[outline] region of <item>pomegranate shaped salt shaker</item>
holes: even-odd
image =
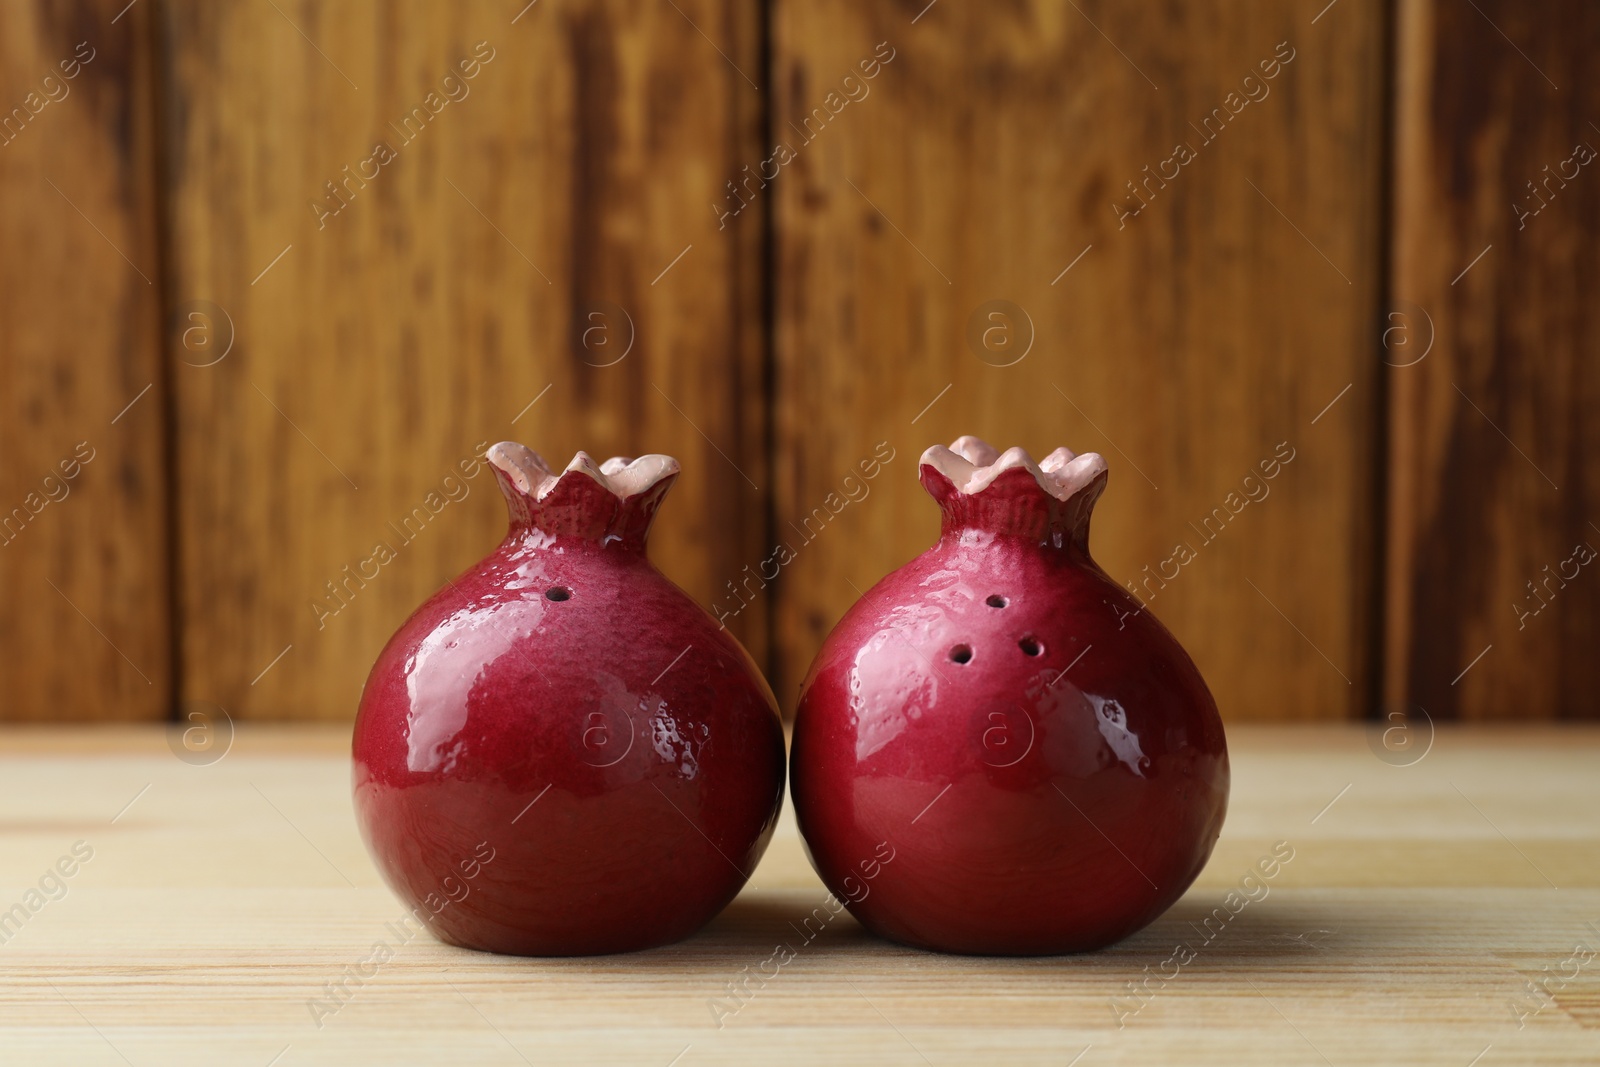
[[[944,513],[938,544],[874,585],[827,637],[804,682],[793,734],[791,789],[799,824],[815,870],[865,927],[893,941],[942,951],[992,955],[1044,955],[1093,950],[1138,931],[1177,900],[1207,862],[1224,818],[1230,774],[1217,708],[1195,666],[1168,630],[1090,559],[1087,542],[1092,507],[1108,480],[1103,457],[1059,449],[1037,464],[1019,447],[1001,454],[980,439],[965,437],[923,454],[919,476]]]
[[[780,809],[785,772],[783,732],[772,693],[745,651],[711,616],[648,562],[645,542],[654,513],[680,470],[674,458],[657,454],[596,464],[583,452],[557,474],[525,446],[501,442],[485,453],[510,507],[510,533],[496,550],[428,600],[389,641],[372,670],[363,694],[353,740],[355,810],[366,845],[387,882],[411,909],[411,921],[453,945],[518,955],[589,955],[649,948],[687,937],[716,915],[742,887],[769,843]]]

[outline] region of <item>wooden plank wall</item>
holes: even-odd
[[[919,452],[968,432],[1042,456],[1058,445],[1104,452],[1113,470],[1091,541],[1097,558],[1117,580],[1130,580],[1197,659],[1228,719],[1330,719],[1361,714],[1371,686],[1377,397],[1373,323],[1379,294],[1384,28],[1379,2],[1344,2],[1313,24],[1315,10],[1219,0],[1180,5],[1176,22],[1151,20],[1137,4],[779,3],[775,30],[776,138],[798,146],[771,191],[778,205],[778,534],[796,541],[796,558],[780,577],[775,688],[791,701],[813,649],[845,608],[876,579],[933,541],[938,514],[915,478]],[[881,440],[896,456],[859,502],[806,544],[798,525]],[[818,132],[806,120],[832,93],[857,96]],[[1015,332],[1010,347],[973,345],[974,320]],[[1231,494],[1261,496],[1214,524],[1202,524]],[[1278,457],[1277,478],[1260,479],[1260,464]],[[1181,545],[1195,556],[1181,567],[1170,562]],[[857,64],[886,59],[869,80]]]
[[[1587,73],[1600,16],[1577,0],[1526,10],[1509,2],[1193,0],[1161,14],[1107,0],[982,5],[963,1],[509,0],[469,4],[89,0],[0,6],[0,108],[26,108],[0,148],[0,515],[24,513],[0,542],[0,720],[162,718],[194,702],[243,718],[347,719],[378,647],[423,598],[495,543],[505,519],[490,477],[461,474],[485,442],[519,438],[563,464],[575,452],[677,454],[685,472],[658,524],[656,560],[750,645],[787,709],[819,640],[861,591],[932,541],[937,513],[915,479],[919,452],[967,432],[1043,453],[1058,445],[1104,452],[1114,471],[1092,539],[1102,566],[1135,588],[1196,656],[1230,721],[1337,719],[1420,705],[1436,718],[1593,716],[1600,585],[1573,550],[1599,544],[1595,288],[1600,187],[1573,145],[1600,146],[1600,91]],[[41,80],[86,41],[94,53],[57,101]],[[82,442],[95,451],[66,488],[45,480]]]
[[[157,237],[147,5],[117,15],[124,3],[41,3],[0,7],[0,356],[0,663],[0,720],[164,718],[172,696],[164,429],[166,395],[160,358],[162,272]]]
[[[1436,719],[1595,717],[1600,682],[1600,464],[1600,305],[1600,155],[1600,83],[1594,76],[1600,9],[1578,0],[1534,6],[1485,0],[1469,5],[1433,0],[1406,0],[1400,5],[1394,293],[1434,336],[1427,358],[1391,370],[1393,459],[1385,694],[1394,707],[1421,707]]]
[[[708,601],[726,560],[751,557],[765,538],[760,226],[719,229],[706,196],[753,156],[760,125],[758,12],[748,4],[709,0],[646,7],[620,2],[520,5],[226,4],[179,0],[162,7],[162,51],[170,58],[168,160],[177,298],[215,302],[232,318],[238,342],[223,362],[176,374],[182,648],[186,692],[246,717],[348,719],[381,644],[425,597],[496,544],[507,519],[490,473],[462,480],[458,466],[496,439],[520,439],[562,466],[582,447],[599,457],[657,451],[678,455],[685,470],[656,528],[656,558],[666,573]],[[764,615],[736,619],[740,636],[765,655]]]

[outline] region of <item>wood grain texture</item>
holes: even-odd
[[[779,575],[777,691],[790,706],[814,648],[859,592],[934,540],[938,514],[915,479],[920,451],[967,432],[1041,456],[1058,445],[1105,454],[1113,471],[1091,538],[1098,561],[1141,594],[1197,660],[1227,719],[1337,719],[1365,711],[1374,669],[1370,646],[1378,547],[1376,303],[1379,295],[1384,32],[1382,4],[1348,1],[1318,15],[1303,5],[1209,1],[1148,18],[1142,8],[1102,3],[970,5],[778,3],[774,31],[777,138],[795,150],[768,192],[777,202],[777,536],[790,538],[798,557]],[[801,526],[881,440],[896,458],[818,534]],[[882,41],[894,57],[827,123],[808,122]],[[1280,451],[1294,457],[1268,482],[1258,468]],[[1008,319],[987,319],[988,301],[1011,302]]]
[[[0,682],[0,720],[163,719],[171,701],[171,643],[166,542],[167,491],[163,447],[165,389],[161,367],[160,266],[156,235],[148,9],[117,15],[123,3],[12,3],[0,7],[0,431]]]
[[[171,2],[162,11],[177,301],[212,301],[227,312],[237,336],[231,354],[213,366],[180,368],[176,383],[184,693],[241,717],[350,718],[368,667],[387,638],[418,603],[496,544],[507,520],[490,475],[462,478],[457,467],[489,442],[520,439],[563,466],[580,447],[599,457],[667,451],[685,470],[655,530],[655,557],[665,573],[707,603],[725,560],[750,556],[765,538],[760,226],[720,230],[706,202],[754,148],[759,130],[759,13],[748,5],[712,0],[650,6],[578,0],[463,5],[281,2],[274,4]],[[766,649],[762,616],[734,620],[757,657]],[[395,558],[372,562],[380,544]]]
[[[351,815],[343,729],[293,733],[247,725],[221,761],[198,767],[175,760],[160,732],[120,730],[86,753],[83,731],[0,735],[0,912],[12,908],[79,842],[93,854],[0,943],[0,1041],[8,1063],[260,1064],[439,1063],[676,1063],[1027,1064],[1181,1064],[1398,1063],[1463,1067],[1491,1046],[1481,1063],[1592,1064],[1600,1018],[1600,978],[1592,959],[1563,983],[1575,945],[1600,948],[1600,844],[1592,814],[1600,798],[1600,734],[1593,729],[1441,730],[1430,752],[1407,768],[1379,761],[1357,728],[1230,729],[1235,779],[1229,818],[1211,864],[1170,913],[1125,943],[1088,956],[1016,960],[944,957],[878,942],[842,913],[804,944],[794,928],[825,901],[787,811],[769,852],[744,893],[699,936],[658,951],[593,959],[520,960],[448,948],[420,934],[402,944],[389,925],[404,913],[364,854]],[[1214,915],[1262,856],[1282,840],[1294,853],[1221,928]],[[712,1007],[787,942],[797,955],[717,1026]],[[1171,980],[1158,980],[1175,944],[1196,942],[1207,919],[1219,930]],[[309,1008],[342,979],[350,993],[319,1029]],[[1119,1018],[1113,997],[1129,1010],[1128,983],[1148,982],[1144,1006]],[[379,941],[393,958],[370,966]]]
[[[1600,126],[1600,88],[1592,74],[1600,11],[1584,3],[1461,5],[1412,0],[1400,5],[1394,294],[1433,343],[1425,360],[1391,370],[1393,467],[1389,548],[1387,698],[1397,710],[1420,707],[1437,719],[1597,717],[1600,663],[1593,651],[1600,643],[1600,420],[1600,313],[1594,297],[1600,278]]]

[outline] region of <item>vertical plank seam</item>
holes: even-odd
[[[760,360],[762,420],[761,433],[768,488],[762,495],[759,551],[765,553],[776,537],[778,518],[778,440],[776,428],[778,396],[776,357],[777,309],[777,219],[775,194],[763,198],[759,258],[760,282]],[[777,118],[774,97],[776,0],[765,0],[759,5],[758,78],[766,90],[760,94],[759,119],[763,148],[775,143]],[[766,636],[762,667],[769,681],[783,673],[782,648],[778,626],[780,618],[779,604],[789,583],[777,581],[762,606]],[[784,713],[785,696],[778,692],[780,713]]]
[[[1392,424],[1396,414],[1388,364],[1383,358],[1383,333],[1370,329],[1369,371],[1375,384],[1373,409],[1374,441],[1369,459],[1375,515],[1368,540],[1372,568],[1367,603],[1361,607],[1366,621],[1369,673],[1364,685],[1368,708],[1356,717],[1380,722],[1388,709],[1384,705],[1391,656],[1387,609],[1390,583],[1390,497],[1394,462]],[[1380,51],[1381,61],[1380,103],[1378,230],[1378,311],[1386,324],[1388,310],[1396,306],[1396,259],[1398,252],[1399,173],[1398,166],[1399,51],[1398,47],[1399,0],[1383,0]]]
[[[166,74],[170,57],[165,54],[162,26],[171,25],[167,0],[156,0],[145,13],[146,93],[150,115],[152,204],[156,269],[155,298],[158,302],[157,369],[161,470],[164,504],[162,549],[165,557],[168,634],[168,721],[178,722],[186,688],[184,672],[183,561],[178,491],[177,414],[173,353],[169,350],[175,306],[176,244],[173,229],[167,117],[173,78]]]

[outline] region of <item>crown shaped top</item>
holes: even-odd
[[[944,532],[974,529],[1004,536],[1024,537],[1061,546],[1069,543],[1086,550],[1089,520],[1093,506],[1107,482],[1108,466],[1098,453],[1077,454],[1062,446],[1037,463],[1019,446],[1001,452],[977,436],[961,436],[948,447],[933,445],[921,457],[919,472],[924,485],[942,507]]]
[[[485,455],[506,498],[513,530],[537,530],[553,537],[573,537],[642,549],[657,507],[681,470],[674,457],[653,453],[638,458],[614,457],[597,464],[586,452],[580,451],[564,469],[554,472],[539,455],[521,443],[501,442],[488,449]]]

